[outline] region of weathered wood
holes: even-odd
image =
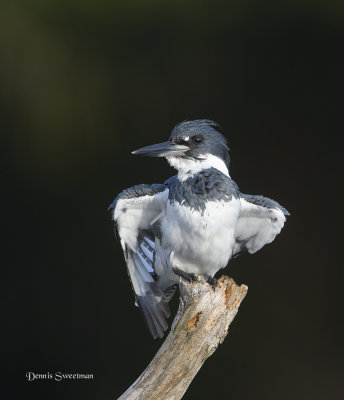
[[[219,279],[219,286],[215,290],[205,281],[203,277],[199,275],[199,282],[189,283],[180,279],[180,303],[178,312],[173,322],[170,333],[154,358],[144,372],[118,400],[176,400],[181,399],[193,379],[205,361],[217,348],[219,344],[223,342],[228,332],[228,328],[235,316],[241,303],[248,289],[245,285],[237,286],[233,279],[224,276]]]

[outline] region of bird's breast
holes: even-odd
[[[162,244],[164,248],[170,248],[173,266],[177,266],[186,272],[203,273],[214,275],[218,269],[225,267],[231,255],[234,244],[234,232],[236,223],[240,213],[240,200],[233,197],[230,201],[210,201],[206,202],[201,210],[196,210],[186,205],[175,202],[168,201],[165,215],[161,222]]]

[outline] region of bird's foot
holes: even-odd
[[[220,286],[217,279],[213,277],[210,276],[210,275],[206,275],[204,276],[206,281],[207,281],[207,283],[211,285],[214,291],[217,287],[220,288]]]
[[[195,282],[199,282],[199,280],[196,274],[192,273],[188,273],[183,271],[178,268],[174,267],[173,270],[176,275],[189,282],[190,283]]]

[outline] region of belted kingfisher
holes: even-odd
[[[180,122],[173,130],[167,142],[141,148],[131,154],[158,157],[165,157],[170,165],[178,170],[178,174],[170,178],[162,184],[142,184],[123,190],[110,206],[116,230],[120,240],[136,300],[136,305],[142,310],[149,329],[153,337],[162,337],[168,326],[166,319],[170,313],[168,304],[174,293],[180,277],[190,280],[197,279],[196,274],[203,274],[209,283],[216,285],[215,273],[227,265],[230,259],[246,252],[253,254],[275,239],[284,225],[288,211],[273,200],[259,195],[247,195],[240,192],[237,185],[229,176],[229,149],[225,138],[219,131],[219,125],[209,119]]]

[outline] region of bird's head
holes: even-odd
[[[185,121],[175,126],[167,142],[162,143],[141,148],[132,152],[132,154],[156,157],[165,157],[169,163],[179,171],[180,178],[184,179],[203,169],[213,167],[228,175],[228,171],[230,159],[228,153],[229,149],[225,137],[219,132],[220,126],[211,120],[195,120],[193,121]]]

